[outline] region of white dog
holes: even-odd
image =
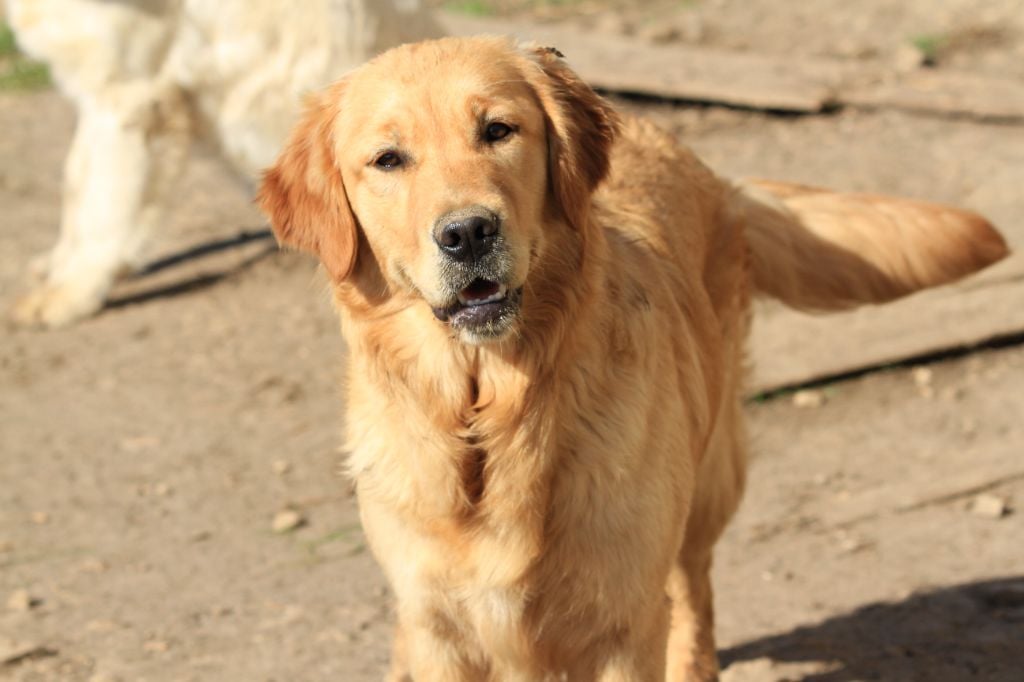
[[[143,246],[158,222],[194,138],[211,142],[239,173],[254,180],[261,169],[272,164],[299,112],[303,93],[317,89],[385,48],[441,33],[417,0],[7,0],[7,16],[23,49],[50,64],[58,85],[75,102],[79,120],[64,169],[64,192],[59,242],[33,268],[44,280],[15,306],[14,319],[29,325],[60,326],[99,311],[118,273],[140,267]]]

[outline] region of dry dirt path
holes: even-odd
[[[340,360],[344,352],[319,274],[302,256],[262,252],[268,244],[258,241],[201,259],[188,260],[121,287],[122,304],[69,330],[45,333],[3,328],[0,343],[0,680],[352,680],[378,680],[386,659],[390,624],[388,591],[363,543],[354,504],[339,470]],[[899,369],[828,387],[820,407],[796,407],[789,396],[749,407],[755,459],[745,505],[721,546],[716,570],[720,643],[728,680],[1021,680],[1024,667],[1024,514],[987,517],[969,507],[981,492],[1013,507],[1024,502],[1024,350],[1008,348],[935,365],[926,370]],[[890,113],[843,113],[824,118],[778,119],[747,113],[629,104],[673,127],[719,169],[864,189],[880,188],[952,201],[971,195],[977,171],[996,171],[1008,187],[1020,187],[1023,171],[1003,143],[1018,130]],[[70,110],[54,93],[0,95],[0,296],[7,301],[21,288],[26,260],[52,243],[57,217],[59,166],[72,126]],[[261,227],[245,193],[210,159],[199,159],[189,170],[182,203],[155,248],[161,255]],[[305,524],[286,534],[272,531],[274,515],[285,508],[300,512]],[[1020,198],[1006,193],[990,204],[1011,220],[1020,214]]]

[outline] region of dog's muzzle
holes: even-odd
[[[482,207],[476,206],[448,213],[437,221],[432,235],[441,255],[441,272],[453,299],[448,305],[431,308],[436,318],[458,329],[464,329],[483,336],[498,336],[508,329],[518,310],[521,297],[521,289],[512,289],[507,282],[511,268],[501,229],[501,220],[496,214]]]

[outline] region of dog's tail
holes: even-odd
[[[795,308],[812,311],[840,310],[867,303],[883,303],[931,286],[951,282],[997,262],[1010,252],[1002,236],[980,215],[951,207],[905,199],[863,194],[846,194],[786,183],[755,181],[739,184],[731,206],[740,211],[751,254],[755,289]]]

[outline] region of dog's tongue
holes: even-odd
[[[478,300],[485,299],[495,294],[499,291],[499,284],[480,279],[476,279],[467,287],[460,292],[465,300]]]

